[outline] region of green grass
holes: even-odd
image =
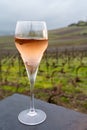
[[[56,104],[75,109],[78,109],[78,111],[85,112],[86,112],[86,108],[87,90],[87,57],[84,56],[81,62],[80,58],[80,53],[79,55],[75,57],[71,57],[68,62],[68,59],[67,55],[63,56],[62,54],[57,60],[55,56],[54,58],[50,57],[46,62],[46,60],[44,56],[39,67],[39,69],[36,80],[35,87],[35,97],[43,100],[48,101],[50,96],[54,95],[52,99],[51,100],[52,103],[56,103]],[[3,58],[1,61],[1,65],[2,73],[0,73],[0,90],[4,96],[1,97],[5,97],[14,93],[20,93],[29,95],[29,91],[30,87],[29,86],[29,82],[24,65],[21,61],[20,63],[21,63],[19,67],[19,59],[16,57],[9,57],[11,58],[6,57],[8,58]],[[77,70],[79,71],[76,71],[79,66],[82,66]],[[79,106],[77,105],[80,101],[80,105]],[[70,104],[73,102],[74,102],[74,104]],[[56,91],[55,89],[56,87]],[[81,106],[82,104],[82,108]]]
[[[15,92],[15,87],[11,86],[4,85],[3,88],[3,90],[8,91],[6,92],[11,91],[12,93]]]

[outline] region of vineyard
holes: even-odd
[[[87,26],[81,26],[73,25],[73,26],[62,28],[61,29],[49,30],[49,46],[42,59],[37,76],[35,86],[35,97],[42,100],[69,108],[85,113],[87,113]],[[30,94],[29,89],[29,82],[23,62],[15,47],[14,42],[14,36],[0,36],[0,99],[2,99],[6,97],[15,93],[18,93],[28,95]]]
[[[79,47],[77,50],[77,47],[65,48],[51,48],[46,51],[41,62],[37,76],[36,80],[35,89],[35,97],[46,101],[50,103],[54,103],[63,106],[73,109],[77,111],[81,111],[82,112],[87,113],[87,50],[86,46],[84,47]],[[13,94],[14,93],[19,93],[29,95],[29,80],[28,80],[24,65],[19,54],[17,52],[13,55],[8,52],[8,54],[4,55],[2,59],[2,57],[0,57],[0,99],[2,99],[9,95]]]

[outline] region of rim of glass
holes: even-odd
[[[31,24],[35,23],[36,25],[41,24],[43,24],[46,30],[45,29],[46,35],[45,39],[48,39],[47,26],[45,21],[39,21],[41,20],[36,21],[32,20],[18,20],[16,24],[15,35],[17,38],[16,32],[17,26],[20,24],[28,24],[29,22],[29,24],[33,23]]]
[[[36,21],[32,20],[18,20],[17,23],[21,23],[25,22],[28,23],[26,22],[38,23],[45,23],[46,25],[46,22],[44,21],[39,21],[41,20]]]

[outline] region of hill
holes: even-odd
[[[63,28],[59,29],[51,30],[49,32],[49,41],[50,45],[57,45],[55,46],[59,45],[61,46],[64,45],[83,45],[87,44],[87,26],[70,26],[68,27]]]
[[[83,45],[87,45],[87,26],[80,26],[72,25],[74,26],[70,26],[58,29],[50,30],[48,31],[49,43],[49,47],[52,47],[59,46],[57,47],[62,46],[74,46],[72,45],[76,46]],[[0,36],[0,52],[3,50],[7,51],[12,50],[17,50],[15,49],[14,40],[14,36],[10,36],[12,35],[8,36]]]

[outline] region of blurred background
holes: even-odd
[[[8,0],[4,0],[0,2],[0,100],[15,93],[26,94],[24,95],[29,95],[29,83],[24,65],[21,59],[20,55],[15,47],[14,40],[14,34],[15,30],[16,22],[22,20],[39,20],[46,21],[48,29],[49,43],[48,49],[46,51],[40,64],[38,73],[35,86],[35,97],[45,101],[59,105],[85,113],[87,113],[87,12],[87,0],[53,0],[55,1],[49,0],[37,0],[37,2],[34,0],[14,0],[16,1]]]

